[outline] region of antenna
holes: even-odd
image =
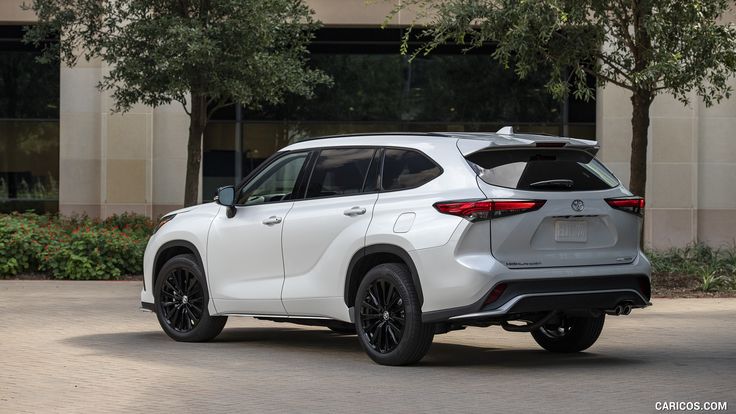
[[[511,126],[504,126],[504,127],[500,129],[495,133],[498,134],[506,135],[510,135],[514,134],[513,127]]]

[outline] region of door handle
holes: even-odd
[[[356,206],[344,211],[344,215],[349,216],[354,216],[361,215],[366,213],[366,209]]]
[[[281,217],[273,216],[272,216],[262,221],[264,222],[261,222],[266,225],[273,225],[281,223],[282,219]]]

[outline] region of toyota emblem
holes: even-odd
[[[584,203],[582,200],[576,199],[571,203],[571,207],[574,211],[579,212],[583,210],[584,208]]]

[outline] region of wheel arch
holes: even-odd
[[[198,264],[206,279],[206,274],[202,259],[198,249],[193,243],[185,240],[172,240],[161,245],[157,251],[154,258],[152,275],[151,280],[152,285],[151,287],[153,291],[158,275],[161,269],[167,261],[176,256],[184,254],[194,254]]]
[[[416,266],[407,251],[398,246],[390,244],[376,244],[364,247],[354,254],[349,263],[346,276],[344,292],[344,301],[349,309],[354,306],[356,292],[360,283],[367,272],[376,265],[384,263],[398,263],[405,264],[409,270],[418,296],[420,306],[423,306],[423,295],[421,284]]]

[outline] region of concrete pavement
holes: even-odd
[[[600,340],[588,352],[572,355],[555,355],[541,350],[528,334],[508,333],[499,328],[474,328],[436,336],[434,345],[421,364],[409,367],[379,367],[364,354],[354,336],[341,336],[324,329],[258,321],[248,318],[232,318],[217,341],[201,344],[174,343],[161,331],[154,315],[137,311],[140,282],[0,281],[0,412],[158,412],[487,412],[655,412],[656,401],[727,401],[729,411],[736,411],[736,299],[654,299],[654,307],[623,317],[609,317]]]

